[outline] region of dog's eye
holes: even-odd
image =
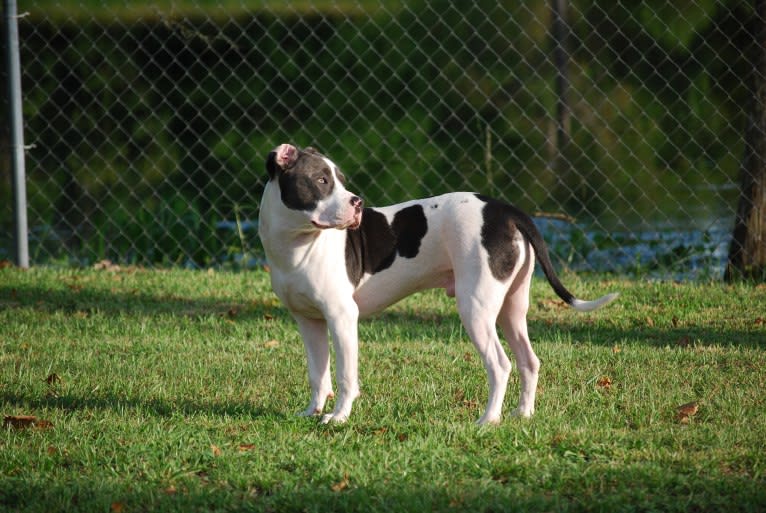
[[[318,180],[318,182],[322,184],[326,184],[328,183],[328,179],[325,177],[320,177]]]

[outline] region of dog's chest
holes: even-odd
[[[271,276],[272,288],[281,301],[291,312],[296,313],[308,318],[320,318],[324,317],[322,306],[326,299],[320,292],[324,286],[317,283],[306,273],[285,273],[278,271],[272,271]]]

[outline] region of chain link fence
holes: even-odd
[[[471,190],[506,199],[535,215],[559,264],[575,269],[683,277],[718,276],[723,267],[736,207],[738,175],[744,149],[743,131],[752,96],[753,8],[747,1],[702,0],[626,2],[603,0],[477,1],[473,2],[368,0],[241,3],[191,0],[133,5],[121,2],[67,3],[40,1],[21,6],[20,29],[31,256],[32,264],[90,265],[103,259],[140,265],[249,267],[262,261],[256,230],[266,154],[281,142],[315,146],[339,164],[355,190],[372,206],[456,190]],[[10,170],[5,158],[0,165],[0,258],[12,258]],[[2,147],[7,149],[7,132],[2,131]]]

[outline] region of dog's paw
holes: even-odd
[[[524,418],[530,418],[532,417],[534,413],[534,409],[527,409],[515,408],[511,414],[513,417]]]
[[[320,421],[321,424],[329,424],[331,423],[336,424],[340,424],[345,423],[348,419],[348,415],[340,415],[333,413],[331,414],[327,414],[323,415]]]
[[[476,421],[476,425],[499,425],[501,422],[501,418],[500,416],[496,416],[488,417],[485,415]]]

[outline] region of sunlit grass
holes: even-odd
[[[102,270],[0,270],[0,412],[5,416],[32,415],[52,426],[3,427],[0,436],[0,510],[23,511],[428,511],[541,511],[568,510],[759,511],[766,505],[763,441],[766,437],[766,324],[766,291],[763,287],[656,283],[565,276],[565,281],[583,299],[614,290],[622,292],[618,302],[587,316],[563,307],[542,279],[534,281],[530,332],[542,365],[536,416],[532,420],[506,419],[499,427],[474,427],[486,400],[485,373],[456,316],[452,302],[441,290],[421,294],[360,325],[362,393],[347,425],[329,426],[294,416],[309,400],[303,348],[293,322],[270,291],[266,272],[224,273],[106,268]],[[506,412],[517,403],[518,379],[513,375],[506,400]],[[687,418],[678,415],[679,405],[696,402],[699,410]]]

